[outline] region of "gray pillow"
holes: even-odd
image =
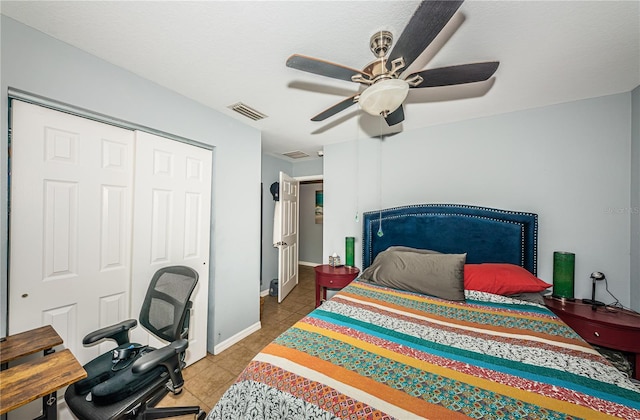
[[[522,300],[528,302],[536,303],[541,305],[545,305],[544,297],[541,293],[537,292],[529,292],[527,293],[521,293],[517,294],[509,295],[506,297]]]
[[[403,251],[390,248],[377,255],[372,265],[364,270],[359,278],[377,284],[397,289],[426,294],[453,301],[464,301],[464,265],[466,261],[466,254],[447,254]]]
[[[405,246],[392,246],[383,251],[384,252],[390,251],[407,252],[413,252],[425,254],[442,254],[439,252],[434,250],[417,248],[413,248]]]

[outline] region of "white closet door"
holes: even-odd
[[[64,341],[64,347],[69,348],[82,364],[108,349],[108,345],[84,347],[81,342],[83,336],[99,327],[121,321],[129,316],[129,300],[131,240],[131,217],[133,170],[133,132],[49,109],[13,100],[12,106],[10,250],[9,295],[9,335],[48,324],[52,325]]]
[[[115,346],[111,342],[85,348],[81,342],[84,335],[98,328],[129,318],[129,304],[134,136],[132,131],[119,128],[14,100],[12,106],[10,249],[9,296],[9,335],[50,324],[64,340],[63,347],[70,349],[79,361],[83,364]],[[40,416],[42,403],[38,400],[7,414],[9,419],[34,418]],[[60,403],[60,419],[72,419],[64,403]],[[59,390],[58,397],[62,396],[65,390]]]
[[[202,148],[170,140],[147,133],[137,131],[136,142],[132,279],[132,312],[137,314],[141,307],[149,280],[159,268],[171,265],[184,265],[194,268],[199,274],[199,281],[192,297],[193,305],[190,322],[189,345],[187,352],[187,365],[206,356],[207,330],[211,181],[212,152]],[[158,346],[163,345],[139,327],[132,334],[136,342]]]

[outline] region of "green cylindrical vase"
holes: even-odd
[[[353,237],[346,237],[345,240],[345,265],[349,267],[353,267],[354,265],[354,248],[355,238]]]
[[[553,291],[552,296],[561,299],[574,300],[574,282],[575,260],[575,253],[557,251],[554,252],[553,269]]]

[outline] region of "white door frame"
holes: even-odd
[[[309,175],[311,176],[306,176],[292,177],[296,180],[300,182],[311,181],[323,181],[323,175]]]

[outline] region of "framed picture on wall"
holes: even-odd
[[[315,223],[318,224],[322,224],[323,222],[323,190],[317,190],[315,193]]]

